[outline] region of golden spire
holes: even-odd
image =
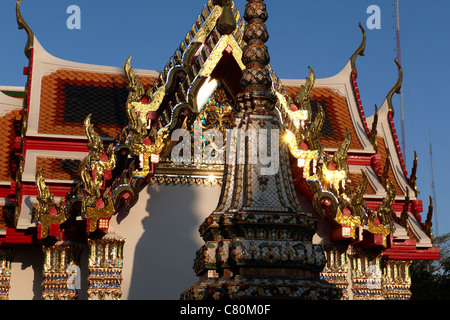
[[[265,42],[267,42],[269,38],[265,22],[268,18],[266,7],[262,0],[247,0],[248,2],[245,9],[244,19],[248,22],[244,30],[244,41],[246,41],[247,45],[244,50],[242,60],[246,67],[246,68],[243,72],[241,83],[246,92],[266,91],[270,91],[271,83],[270,73],[267,67],[270,61],[270,57]]]

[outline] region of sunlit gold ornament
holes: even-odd
[[[55,202],[53,194],[49,190],[48,186],[47,186],[43,177],[43,166],[37,171],[35,180],[39,195],[37,197],[38,202],[37,211],[37,219],[36,223],[40,231],[39,238],[43,239],[48,236],[51,225],[59,225],[67,220],[64,208],[64,197],[57,203]]]
[[[340,208],[339,207],[335,218],[335,219],[337,223],[344,227],[348,227],[350,230],[350,237],[354,239],[355,237],[356,239],[356,230],[361,224],[361,218],[358,216],[348,215],[348,216],[343,214]]]

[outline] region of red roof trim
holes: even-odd
[[[411,260],[439,260],[440,258],[439,247],[433,247],[425,248],[421,249],[416,247],[416,241],[411,239],[401,243],[391,242],[392,247],[386,250],[382,253],[383,258],[388,259]]]
[[[388,114],[388,118],[391,131],[391,132],[393,135],[397,153],[400,160],[403,172],[408,181],[409,180],[405,164],[404,160],[400,146],[393,119],[391,111],[389,111]]]
[[[370,131],[368,127],[361,99],[357,83],[354,71],[353,69],[351,72],[351,82],[353,90],[356,100],[357,104],[359,108],[360,115],[364,125],[365,130],[368,136],[370,133]]]
[[[47,183],[50,193],[57,197],[65,197],[72,187],[72,185],[52,185],[49,183]],[[36,184],[27,184],[23,183],[22,185],[22,189],[23,195],[32,196],[37,196],[39,195]],[[70,181],[67,182],[70,183]]]
[[[6,231],[6,236],[1,238],[0,239],[0,247],[4,245],[4,244],[8,245],[9,244],[38,244],[35,234],[29,234],[26,232],[18,232],[13,228],[7,228]]]
[[[33,72],[34,54],[34,48],[30,49],[32,50],[30,57],[29,66],[28,71],[29,69],[28,77],[27,104],[27,108],[28,112],[27,117],[29,116],[30,103],[31,99],[31,94],[32,76]]]
[[[56,151],[79,152],[88,152],[87,144],[87,140],[73,140],[67,141],[67,139],[52,140],[48,140],[40,138],[27,137],[25,145],[27,150],[41,150]]]

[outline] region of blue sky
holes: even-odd
[[[397,79],[397,71],[394,61],[396,54],[394,7],[394,0],[318,0],[314,1],[266,0],[269,16],[267,24],[270,37],[268,44],[272,66],[280,78],[305,78],[308,74],[308,65],[313,68],[318,78],[333,76],[343,68],[360,43],[362,37],[357,22],[363,23],[367,33],[366,56],[357,58],[358,83],[366,116],[372,116],[375,104],[380,106]],[[87,63],[122,67],[127,57],[133,55],[132,64],[135,68],[162,70],[194,22],[207,0],[173,0],[169,1],[141,0],[122,1],[112,0],[42,0],[36,1],[22,0],[22,14],[45,49],[54,56],[64,59]],[[423,219],[425,219],[431,193],[430,182],[430,136],[432,141],[439,235],[450,232],[450,215],[445,203],[450,197],[450,189],[447,184],[450,180],[448,161],[450,154],[447,129],[450,122],[449,106],[445,94],[450,89],[450,40],[446,34],[450,31],[448,20],[450,12],[450,2],[442,0],[425,1],[419,0],[400,0],[400,13],[402,60],[404,75],[403,90],[404,98],[407,171],[411,172],[414,150],[417,151],[419,162],[417,182],[424,208]],[[23,86],[26,80],[21,71],[28,64],[23,52],[27,34],[22,30],[18,30],[15,18],[15,0],[2,0],[0,4],[0,38],[2,42],[0,53],[0,85]],[[78,5],[81,10],[81,29],[70,30],[65,26],[69,15],[65,12],[70,5]],[[369,30],[365,24],[370,15],[366,11],[371,4],[381,8],[381,29]],[[401,118],[399,96],[395,95],[394,101],[396,114],[394,118],[398,135],[401,140]],[[236,0],[236,5],[243,14],[246,1]]]

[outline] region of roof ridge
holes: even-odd
[[[209,0],[203,8],[196,20],[174,53],[169,59],[169,61],[160,73],[159,77],[154,81],[153,85],[147,91],[147,96],[150,100],[155,93],[163,86],[167,83],[170,70],[177,65],[182,65],[184,61],[184,57],[190,45],[194,43],[205,43],[209,50],[209,54],[217,43],[211,44],[210,40],[211,34],[217,41],[221,36],[216,27],[223,10],[220,5],[214,5],[213,0]],[[242,49],[243,44],[243,31],[245,24],[241,17],[239,10],[235,6],[234,1],[231,1],[231,7],[234,12],[234,16],[237,24],[237,29],[234,36]],[[195,55],[205,55],[206,52],[198,51],[192,53]],[[203,56],[203,60],[206,60],[207,56]]]

